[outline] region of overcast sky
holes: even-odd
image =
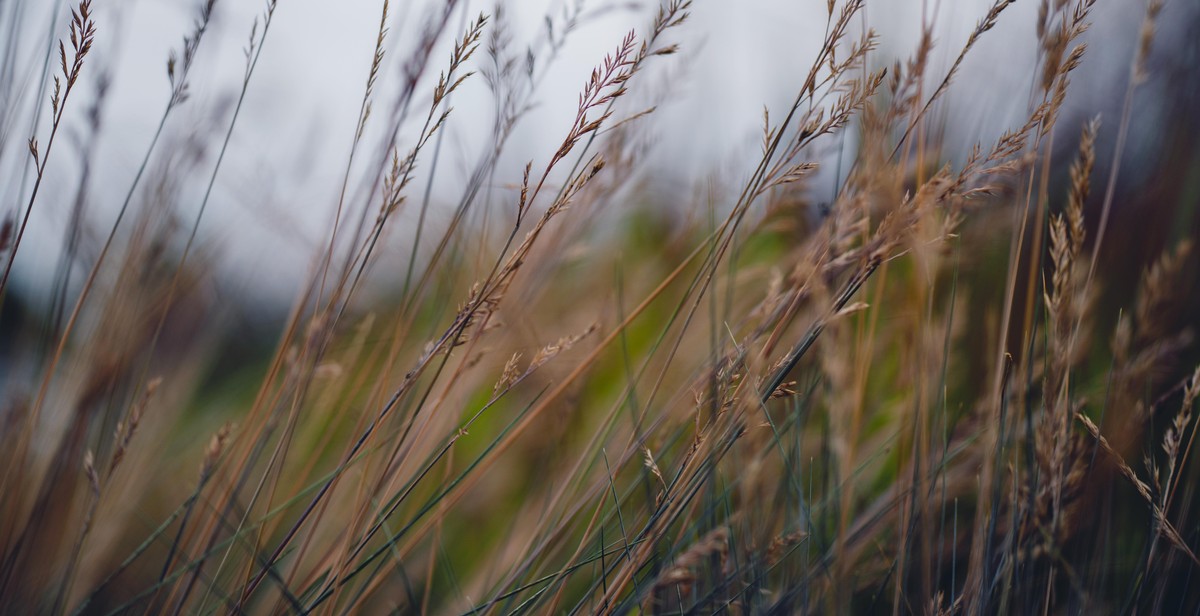
[[[281,0],[201,232],[226,257],[223,266],[237,288],[284,295],[305,271],[305,239],[324,233],[335,205],[380,18],[381,0]],[[675,36],[684,51],[671,59],[674,78],[654,122],[656,172],[684,184],[720,168],[739,178],[739,165],[756,147],[763,105],[780,111],[789,103],[823,36],[825,0],[695,0],[692,21]],[[68,107],[69,134],[80,135],[85,111],[94,97],[96,73],[106,71],[113,76],[91,182],[93,218],[107,226],[130,184],[168,98],[165,58],[190,28],[198,3],[176,0],[112,0],[96,3],[97,44],[82,85]],[[1026,108],[1034,53],[1033,31],[1038,2],[1016,2],[968,60],[953,96],[970,102],[946,117],[952,146],[992,138],[1020,119]],[[499,175],[505,183],[515,182],[526,160],[545,162],[568,127],[579,89],[592,69],[629,29],[645,30],[655,3],[621,3],[574,31],[538,96],[538,111],[520,127]],[[216,143],[228,122],[231,97],[241,83],[244,45],[263,3],[257,0],[218,0],[212,29],[203,42],[193,75],[193,96],[168,128],[169,136],[200,132]],[[1116,103],[1099,98],[1122,90],[1141,12],[1141,2],[1099,2],[1090,39],[1094,43],[1071,106],[1108,112]],[[5,141],[0,170],[6,178],[19,178],[42,54],[56,0],[0,0],[3,25],[19,20],[22,104],[4,110],[13,136]],[[49,172],[50,181],[31,222],[17,270],[26,283],[51,268],[79,172],[76,138],[58,144]],[[490,99],[477,78],[456,94],[442,167],[435,180],[434,202],[454,200],[465,168],[490,128]],[[910,54],[920,29],[920,2],[868,2],[867,22],[881,34],[880,59],[887,62]],[[928,9],[936,24],[935,64],[943,71],[987,6],[983,0],[930,0]],[[382,109],[398,81],[400,66],[392,61],[408,53],[431,2],[394,0],[388,51],[376,103]],[[538,37],[545,13],[561,11],[560,1],[524,0],[506,3],[519,46]],[[491,10],[492,2],[470,2],[451,18],[451,32],[459,32],[466,17]],[[4,190],[5,212],[24,202],[14,180]],[[201,196],[192,190],[178,207],[193,213]],[[432,64],[440,70],[447,53],[439,49]],[[614,4],[589,2],[585,14]],[[53,32],[64,33],[62,8]],[[250,269],[233,266],[249,260],[258,265]],[[48,133],[44,118],[36,134]],[[211,160],[200,166],[206,177]]]

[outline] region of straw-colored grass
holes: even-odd
[[[939,148],[940,110],[979,42],[1007,17],[1008,0],[990,5],[942,74],[930,65],[937,43],[927,22],[910,58],[886,58],[865,19],[866,0],[828,0],[823,43],[785,108],[764,110],[761,149],[727,182],[715,180],[691,194],[657,189],[646,131],[655,125],[656,70],[692,59],[683,39],[692,2],[668,0],[601,59],[578,93],[545,90],[544,78],[588,13],[575,5],[549,16],[543,37],[523,48],[504,9],[468,18],[454,2],[432,13],[408,57],[388,58],[392,6],[382,0],[377,37],[353,134],[332,224],[314,250],[302,290],[270,334],[238,332],[211,295],[214,260],[200,227],[264,48],[286,3],[269,2],[250,28],[235,106],[211,139],[210,166],[162,136],[190,98],[190,78],[220,2],[201,2],[194,26],[167,61],[170,95],[135,175],[113,220],[74,214],[44,314],[9,284],[29,252],[24,233],[44,181],[53,181],[56,137],[93,65],[92,41],[112,32],[82,0],[68,23],[49,100],[49,133],[27,141],[33,183],[15,192],[17,212],[0,211],[0,340],[0,423],[0,609],[6,613],[1024,613],[1185,612],[1199,606],[1193,412],[1200,392],[1196,342],[1194,220],[1133,281],[1112,268],[1138,231],[1120,228],[1124,147],[1141,85],[1152,79],[1155,23],[1165,8],[1152,0],[1134,48],[1122,117],[1081,123],[1064,111],[1096,4],[1091,0],[1043,0],[1036,24],[1038,54],[1024,119],[957,159]],[[496,104],[492,140],[475,162],[461,167],[461,193],[437,216],[423,170],[438,163],[462,84],[481,79]],[[579,108],[555,148],[528,162],[521,177],[499,177],[510,138],[543,97],[575,97]],[[854,143],[831,204],[818,207],[811,184],[826,148]],[[185,197],[200,209],[184,220],[175,207]],[[101,130],[81,137],[84,161]]]

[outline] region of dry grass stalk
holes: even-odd
[[[1084,241],[1083,210],[1094,160],[1094,143],[1096,123],[1086,125],[1081,138],[1078,158],[1071,166],[1071,185],[1065,213],[1052,217],[1050,224],[1050,255],[1052,275],[1043,296],[1047,311],[1047,336],[1049,344],[1043,387],[1043,411],[1038,421],[1034,447],[1037,464],[1037,479],[1031,474],[1029,490],[1035,491],[1033,511],[1027,513],[1038,527],[1038,537],[1049,538],[1050,545],[1038,543],[1033,556],[1041,556],[1066,542],[1075,526],[1070,520],[1075,516],[1086,468],[1086,447],[1071,429],[1071,419],[1078,409],[1073,407],[1070,372],[1083,357],[1076,347],[1076,329],[1084,322],[1087,303],[1084,293],[1080,258]]]
[[[1144,82],[1148,77],[1149,71],[1147,67],[1155,34],[1158,17],[1164,6],[1163,0],[1149,0],[1141,26],[1133,71],[1133,80],[1139,83]]]
[[[1136,473],[1125,461],[1100,432],[1098,427],[1085,415],[1077,412],[1076,419],[1083,425],[1096,441],[1101,448],[1110,456],[1120,472],[1130,481],[1151,510],[1155,523],[1156,533],[1164,537],[1176,548],[1189,557],[1193,562],[1200,564],[1200,560],[1196,556],[1178,531],[1167,518],[1165,510],[1161,507],[1150,485],[1138,477]]]
[[[130,408],[127,417],[118,423],[114,433],[115,448],[107,472],[110,477],[124,458],[126,452],[142,418],[143,413],[162,382],[162,377],[156,377],[148,383],[142,396],[137,403]]]

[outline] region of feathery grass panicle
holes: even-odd
[[[1200,367],[1197,367],[1185,384],[1181,404],[1164,436],[1162,445],[1166,460],[1166,470],[1163,476],[1162,485],[1166,487],[1163,493],[1163,509],[1168,509],[1176,488],[1178,479],[1175,469],[1186,461],[1186,452],[1181,451],[1182,440],[1192,420],[1192,408],[1196,400],[1200,395]]]

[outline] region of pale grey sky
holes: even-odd
[[[305,270],[309,253],[301,238],[318,238],[328,226],[336,201],[380,16],[381,0],[281,0],[201,231],[203,239],[217,246],[235,286],[284,298]],[[746,160],[756,147],[762,107],[784,108],[822,40],[825,0],[695,0],[692,22],[676,36],[685,51],[669,61],[679,63],[678,78],[653,124],[659,145],[653,156],[658,173],[686,184],[719,167],[738,178],[738,160]],[[107,226],[132,179],[169,94],[164,61],[194,20],[196,2],[175,0],[97,1],[97,48],[67,118],[72,133],[79,133],[99,69],[107,66],[113,78],[92,179],[93,218]],[[1033,27],[1038,2],[1016,2],[968,60],[952,96],[969,101],[949,116],[951,146],[991,139],[1019,119],[1026,107],[1034,58]],[[620,6],[574,32],[538,97],[538,111],[520,127],[499,175],[504,183],[515,182],[526,160],[546,161],[569,124],[578,91],[592,68],[630,28],[645,29],[656,3]],[[263,10],[262,0],[218,0],[213,26],[202,45],[193,75],[193,97],[172,121],[168,135],[202,131],[215,143],[228,122],[230,97],[240,84],[244,47],[253,19]],[[1108,112],[1116,106],[1096,96],[1121,91],[1142,10],[1141,2],[1098,2],[1084,88],[1071,104]],[[51,268],[78,175],[76,140],[64,139],[57,148],[49,172],[51,180],[33,216],[17,269],[26,281]],[[463,169],[489,132],[490,100],[478,78],[458,92],[446,134],[446,150],[435,184],[435,200],[454,201]],[[878,56],[884,61],[909,55],[918,37],[922,2],[868,2],[867,21],[882,36]],[[926,4],[936,23],[935,75],[945,68],[989,3],[983,0],[931,0]],[[393,1],[389,54],[376,97],[376,113],[383,116],[399,76],[396,61],[408,51],[431,0]],[[41,51],[31,43],[48,30],[52,0],[0,0],[0,15],[22,14],[26,46],[21,65],[30,67],[26,83],[36,77]],[[520,46],[537,36],[544,13],[562,8],[559,0],[523,0],[505,3]],[[8,178],[23,161],[23,137],[7,142],[0,168]],[[492,2],[470,2],[450,19],[456,34],[465,16],[491,11]],[[201,190],[188,190],[179,206],[188,220],[198,205]],[[11,185],[5,189],[6,208],[20,201]],[[14,132],[28,132],[29,121],[18,114]],[[440,70],[448,53],[439,48],[432,65]],[[211,158],[200,166],[200,187],[211,166]],[[26,115],[34,102],[27,95],[23,109]],[[587,11],[606,5],[592,0]],[[250,260],[256,268],[233,267]]]

